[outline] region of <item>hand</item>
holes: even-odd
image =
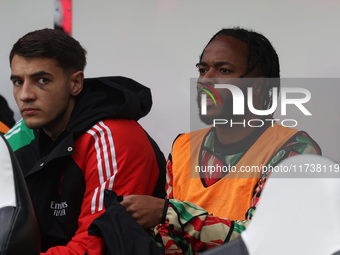
[[[160,223],[162,217],[165,200],[163,199],[145,195],[129,195],[123,197],[123,201],[121,203],[122,206],[125,207],[126,211],[129,212],[132,217],[137,221],[139,225],[145,229],[149,228],[154,227]]]

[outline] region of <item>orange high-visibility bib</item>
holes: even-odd
[[[243,156],[235,166],[236,172],[230,172],[224,177],[215,183],[208,187],[204,187],[197,170],[199,155],[203,139],[211,128],[196,131],[182,135],[176,139],[173,146],[172,155],[173,187],[173,198],[194,203],[216,216],[233,220],[240,220],[245,219],[245,215],[251,204],[254,188],[261,175],[261,171],[255,172],[245,172],[247,167],[258,166],[252,169],[263,169],[262,166],[266,166],[272,158],[280,149],[298,130],[280,126],[275,123],[273,127],[269,127],[256,141]]]

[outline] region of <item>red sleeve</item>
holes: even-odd
[[[141,194],[152,195],[158,179],[159,172],[156,157],[152,147],[143,129],[136,121],[130,120],[113,120],[109,120],[101,121],[91,128],[88,132],[77,139],[75,144],[76,152],[73,159],[82,170],[84,175],[86,186],[80,214],[78,221],[78,229],[75,235],[69,243],[65,246],[54,247],[48,250],[45,254],[84,254],[88,245],[95,247],[93,240],[88,235],[87,229],[94,219],[104,212],[104,189],[114,190],[118,195]]]

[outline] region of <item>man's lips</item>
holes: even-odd
[[[197,82],[197,87],[199,91],[200,95],[201,99],[202,97],[201,95],[206,94],[207,96],[207,101],[206,99],[207,106],[209,106],[215,104],[216,106],[216,101],[219,101],[222,106],[222,102],[220,97],[216,90],[214,89],[214,85],[210,83]],[[215,97],[216,95],[216,99]]]
[[[202,96],[205,95],[206,95],[206,105],[209,106],[215,105],[215,104],[214,100],[210,97],[211,96],[203,92],[201,92],[200,95],[199,94],[201,100],[202,100]]]
[[[22,114],[28,115],[32,115],[36,114],[39,110],[35,108],[25,108],[22,110]]]

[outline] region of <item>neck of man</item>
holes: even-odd
[[[74,108],[75,104],[75,98],[71,98],[71,99],[67,108],[65,112],[60,116],[59,116],[52,122],[48,125],[42,128],[46,135],[48,135],[50,137],[52,141],[55,141],[59,136],[66,128],[66,127],[70,120],[72,112]]]
[[[248,125],[248,121],[252,119],[259,119],[259,117],[251,113],[249,113],[239,118],[233,118],[233,120],[228,120],[230,121],[226,124],[221,124],[215,125],[215,128],[218,141],[222,144],[230,144],[238,142],[244,139],[252,134],[255,130],[259,129],[259,127],[252,127]]]

